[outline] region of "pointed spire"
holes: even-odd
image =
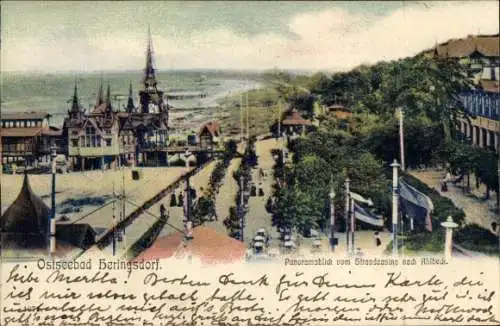
[[[133,100],[132,83],[130,83],[129,89],[129,93],[127,106],[126,109],[129,113],[134,111],[135,109]]]
[[[103,86],[102,75],[101,78],[100,85],[99,89],[96,103],[96,107],[100,106],[103,102],[104,104],[103,93]]]
[[[154,87],[156,87],[157,81],[156,83],[155,71],[153,65],[152,39],[151,34],[150,27],[148,24],[148,44],[146,58],[146,63],[144,81],[145,87],[146,89]]]
[[[29,182],[28,175],[27,173],[24,173],[23,183],[21,192],[25,192],[30,193],[32,192],[31,189]]]
[[[80,111],[80,107],[78,99],[77,85],[76,80],[75,78],[74,92],[72,102],[71,111],[74,112],[78,112]]]
[[[109,81],[107,87],[106,99],[106,103],[110,103],[111,101],[110,85]]]
[[[110,84],[108,81],[106,96],[105,102],[106,104],[106,112],[112,111],[111,99]]]

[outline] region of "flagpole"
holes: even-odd
[[[405,160],[404,141],[403,121],[403,119],[404,113],[402,108],[398,108],[397,111],[399,122],[399,126],[400,146],[400,153],[401,169],[404,173],[405,169]]]
[[[244,127],[243,103],[243,94],[240,94],[240,139],[241,143],[243,141]]]
[[[350,194],[349,196],[350,200],[350,210],[351,236],[351,254],[354,254],[355,252],[355,222],[354,209],[354,205],[355,201],[353,197],[352,199]]]
[[[282,106],[281,98],[279,98],[278,103],[278,138],[277,138],[278,140],[281,139],[281,104]]]
[[[398,167],[400,166],[397,162],[395,159],[391,166],[393,169],[393,173],[392,196],[392,228],[393,236],[392,234],[393,240],[393,255],[397,255],[398,253],[397,232],[398,234]]]
[[[349,244],[350,246],[349,237],[349,222],[350,202],[350,191],[349,187],[350,183],[350,179],[347,177],[345,181],[345,201],[346,199],[345,207],[345,223],[346,243],[346,250],[349,255]]]
[[[248,91],[247,89],[246,96],[246,138],[248,142],[249,140],[249,115],[248,98]]]
[[[335,230],[335,208],[334,206],[335,192],[332,187],[329,195],[330,199],[330,223],[331,227],[330,234],[330,239],[331,250],[335,252],[335,238],[334,234]]]

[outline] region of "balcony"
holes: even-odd
[[[118,155],[119,153],[118,149],[113,146],[109,147],[74,147],[70,146],[68,151],[68,155],[71,156],[79,156],[92,157],[109,156]]]

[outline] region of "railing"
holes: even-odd
[[[204,168],[204,167],[212,162],[211,159],[204,164],[198,167],[179,177],[172,183],[145,202],[140,207],[136,209],[124,219],[108,230],[100,239],[96,241],[95,245],[101,250],[107,246],[112,243],[115,232],[125,229],[128,226],[145,211],[158,202],[173,190],[177,188],[180,184],[190,177],[197,173]]]
[[[466,111],[469,115],[482,117],[497,121],[499,121],[500,119],[500,114],[491,112],[478,112],[479,110],[470,109],[466,109]]]

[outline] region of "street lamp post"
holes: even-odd
[[[115,212],[116,208],[116,201],[115,184],[113,179],[113,191],[112,195],[113,199],[112,208],[112,219],[113,227],[112,225],[113,230],[112,239],[112,253],[114,257],[116,253],[116,216]]]
[[[399,122],[399,126],[400,146],[400,152],[401,170],[405,172],[405,154],[404,141],[403,122],[404,112],[402,108],[398,108],[397,110],[397,114]]]
[[[394,162],[390,165],[393,169],[393,173],[392,196],[392,220],[393,242],[393,255],[397,255],[398,251],[397,235],[398,231],[398,169],[399,165],[395,159]]]
[[[333,189],[332,189],[329,195],[330,199],[330,221],[331,227],[330,234],[331,248],[334,252],[336,243],[335,242],[334,232],[335,230],[335,210],[334,203],[335,195],[336,195]]]
[[[238,211],[240,215],[241,231],[241,241],[244,242],[244,226],[245,228],[244,215],[243,207],[244,199],[243,179],[243,177],[241,174],[239,177],[240,197],[240,202]]]
[[[57,148],[55,144],[51,145],[52,180],[51,203],[51,210],[49,228],[49,237],[50,235],[49,244],[50,248],[49,249],[49,257],[54,253],[56,249],[55,236],[55,225],[56,205],[55,201],[56,187],[56,166]]]
[[[454,224],[452,217],[448,215],[447,221],[441,223],[442,226],[445,227],[446,231],[445,242],[445,252],[444,252],[446,260],[450,260],[452,253],[452,237],[453,229],[457,227],[459,225],[455,223]]]
[[[349,247],[350,249],[349,234],[349,226],[350,206],[350,179],[347,177],[345,180],[345,222],[346,242],[346,249],[348,254],[350,252]]]
[[[185,161],[186,159],[185,164],[186,168],[189,168],[189,157],[190,157],[192,153],[187,149],[189,148],[186,148],[184,155],[185,157]]]

